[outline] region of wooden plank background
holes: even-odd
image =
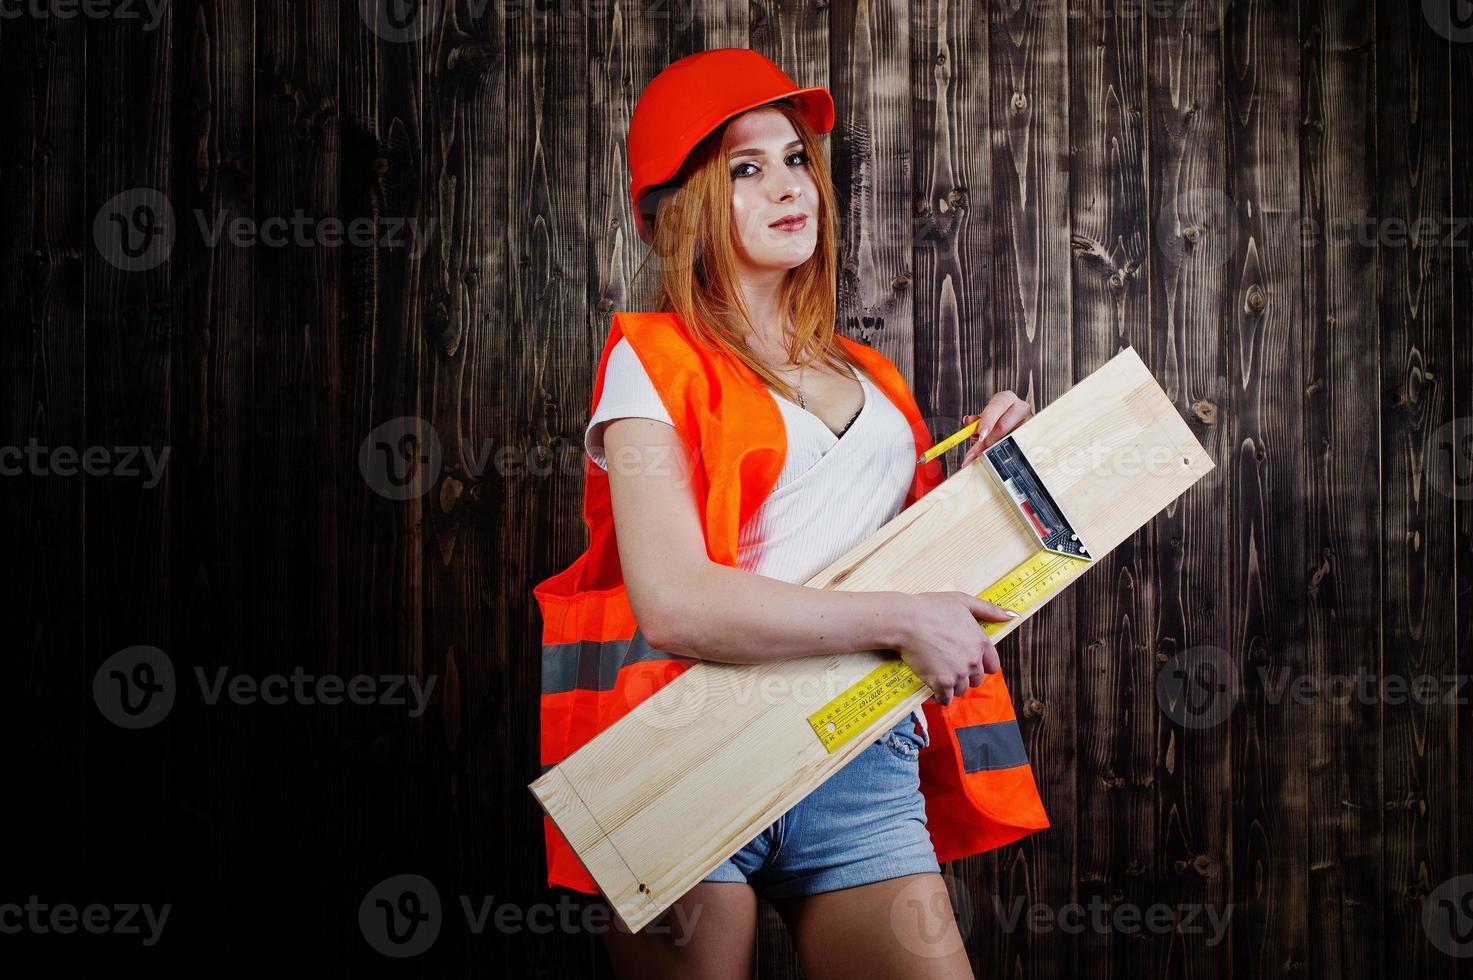
[[[582,439],[596,364],[613,310],[633,309],[642,249],[630,219],[623,138],[639,91],[670,60],[710,47],[751,46],[836,98],[837,126],[827,141],[844,216],[839,328],[895,360],[939,437],[1005,387],[1041,408],[1128,343],[1138,349],[1219,466],[1002,647],[1003,659],[1053,829],[945,868],[977,976],[1473,976],[1473,853],[1473,684],[1473,421],[1473,30],[1463,5],[1372,0],[993,0],[989,3],[443,3],[175,1],[159,13],[1,19],[0,447],[167,447],[166,477],[0,475],[4,676],[15,760],[0,901],[172,903],[157,946],[115,935],[0,935],[0,947],[211,972],[386,969],[360,912],[393,875],[418,874],[439,896],[438,938],[399,968],[420,975],[611,976],[597,930],[561,923],[566,894],[545,888],[537,803],[538,619],[529,589],[582,551]],[[413,675],[436,684],[423,715],[379,705],[207,703],[193,677],[222,669],[244,674]],[[137,644],[167,653],[179,691],[166,719],[134,732],[107,720],[92,689],[104,660]],[[255,222],[295,216],[412,223],[396,240],[231,244],[202,227],[219,215]],[[145,193],[171,206],[173,239],[160,263],[133,269],[106,240]],[[1438,678],[1439,699],[1294,698],[1292,684],[1359,675]],[[801,974],[785,929],[765,902],[758,951],[763,977]],[[1090,908],[1172,908],[1173,928],[1094,927]],[[403,452],[407,493],[373,474],[379,446]],[[517,928],[466,917],[505,904],[522,910]],[[540,902],[552,908],[550,932],[524,918]],[[1230,923],[1220,942],[1204,926],[1207,909]]]

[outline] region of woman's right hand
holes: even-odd
[[[977,620],[1000,622],[1014,618],[1015,614],[991,602],[962,591],[942,591],[907,595],[906,636],[896,648],[905,662],[932,689],[936,702],[944,705],[983,682],[984,675],[1000,671],[998,655],[990,636],[979,626]]]

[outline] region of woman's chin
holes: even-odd
[[[811,243],[804,247],[767,251],[749,259],[750,264],[757,268],[779,270],[790,270],[802,265],[810,259],[814,253]]]

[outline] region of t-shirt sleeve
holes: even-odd
[[[603,440],[603,428],[606,423],[618,418],[631,417],[649,418],[674,426],[671,418],[642,363],[626,338],[621,338],[610,353],[599,402],[585,431],[585,448],[592,461],[607,471]]]

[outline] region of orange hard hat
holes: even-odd
[[[790,100],[819,134],[831,132],[835,117],[833,98],[824,87],[800,87],[766,56],[746,48],[720,48],[692,54],[670,64],[649,82],[633,109],[626,143],[631,177],[630,189],[636,230],[645,243],[652,242],[654,213],[659,196],[649,193],[676,175],[695,146],[723,123],[745,111],[777,100]]]

